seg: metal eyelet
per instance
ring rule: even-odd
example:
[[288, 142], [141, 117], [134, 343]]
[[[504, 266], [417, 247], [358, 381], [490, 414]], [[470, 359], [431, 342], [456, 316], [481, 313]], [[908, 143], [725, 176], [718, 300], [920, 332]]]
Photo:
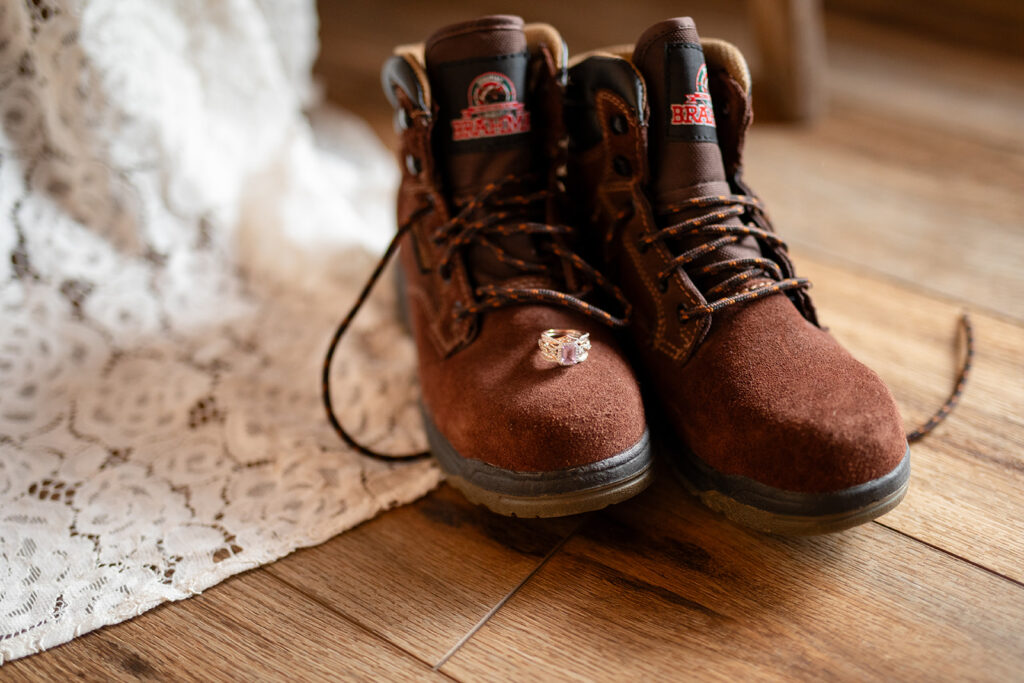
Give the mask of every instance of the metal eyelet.
[[621, 114], [614, 114], [609, 121], [609, 126], [614, 134], [620, 135], [626, 132], [627, 128], [627, 124], [626, 117]]
[[406, 168], [411, 175], [419, 175], [422, 170], [422, 164], [418, 158], [411, 154], [406, 154], [405, 161]]
[[628, 160], [623, 155], [618, 155], [613, 160], [613, 168], [620, 176], [628, 177], [632, 175], [632, 169]]

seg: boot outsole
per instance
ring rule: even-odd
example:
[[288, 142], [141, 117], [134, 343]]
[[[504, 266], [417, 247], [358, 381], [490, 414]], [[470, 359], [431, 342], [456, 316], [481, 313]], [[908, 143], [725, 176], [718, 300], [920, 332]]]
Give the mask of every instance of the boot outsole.
[[484, 506], [497, 514], [525, 518], [542, 518], [567, 516], [598, 510], [629, 499], [647, 488], [653, 477], [653, 459], [649, 434], [646, 430], [639, 441], [621, 453], [597, 462], [561, 470], [544, 472], [519, 472], [496, 467], [475, 459], [464, 457], [455, 450], [424, 411], [423, 417], [430, 449], [446, 475], [446, 479], [472, 503]]
[[685, 487], [708, 507], [736, 524], [770, 534], [789, 536], [808, 536], [839, 532], [871, 521], [894, 509], [903, 499], [909, 487], [910, 469], [910, 446], [898, 466], [882, 477], [843, 490], [823, 493], [806, 493], [781, 490], [744, 477], [719, 473], [687, 450], [670, 459], [675, 473]]

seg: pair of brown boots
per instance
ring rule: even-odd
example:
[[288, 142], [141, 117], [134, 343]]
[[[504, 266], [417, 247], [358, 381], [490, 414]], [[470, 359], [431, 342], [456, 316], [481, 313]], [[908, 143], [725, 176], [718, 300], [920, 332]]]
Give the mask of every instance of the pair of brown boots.
[[491, 16], [441, 29], [423, 45], [399, 47], [383, 69], [384, 91], [395, 108], [404, 170], [398, 201], [402, 293], [418, 349], [423, 411], [431, 449], [450, 481], [470, 499], [502, 514], [527, 517], [575, 514], [625, 500], [649, 485], [656, 450], [706, 504], [741, 524], [776, 533], [807, 534], [841, 530], [880, 516], [900, 503], [909, 481], [909, 448], [897, 408], [882, 381], [820, 328], [806, 289], [757, 200], [741, 178], [743, 139], [752, 119], [749, 70], [737, 48], [721, 40], [700, 40], [692, 19], [672, 19], [653, 25], [633, 47], [593, 52], [568, 61], [566, 46], [552, 27], [511, 16]]

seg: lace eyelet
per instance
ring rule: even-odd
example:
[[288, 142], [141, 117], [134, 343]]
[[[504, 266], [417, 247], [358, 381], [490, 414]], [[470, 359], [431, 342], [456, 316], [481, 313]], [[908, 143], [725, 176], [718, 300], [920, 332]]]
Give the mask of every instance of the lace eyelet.
[[614, 114], [609, 121], [609, 126], [613, 133], [617, 135], [620, 135], [626, 132], [627, 128], [627, 122], [625, 117], [621, 114]]
[[613, 160], [613, 167], [616, 173], [617, 173], [621, 176], [628, 177], [632, 175], [632, 169], [628, 160], [623, 155], [618, 155]]
[[451, 269], [447, 267], [440, 267], [438, 272], [443, 282], [448, 283], [451, 281], [452, 276]]
[[407, 171], [413, 176], [419, 175], [422, 170], [422, 165], [420, 160], [412, 154], [407, 154], [405, 158], [405, 163]]
[[666, 293], [668, 290], [669, 284], [667, 279], [659, 279], [657, 287], [661, 293]]
[[646, 254], [651, 245], [650, 243], [642, 240], [637, 240], [637, 247], [640, 254]]

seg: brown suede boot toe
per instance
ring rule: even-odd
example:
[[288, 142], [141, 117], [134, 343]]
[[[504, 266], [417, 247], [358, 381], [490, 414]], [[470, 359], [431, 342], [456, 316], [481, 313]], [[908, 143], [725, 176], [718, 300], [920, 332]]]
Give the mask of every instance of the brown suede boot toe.
[[687, 418], [674, 417], [690, 450], [711, 468], [726, 475], [743, 477], [786, 492], [825, 493], [845, 490], [883, 477], [898, 468], [908, 451], [902, 421], [889, 390], [873, 371], [857, 361], [827, 333], [805, 321], [783, 295], [776, 295], [719, 315], [709, 336], [678, 375], [675, 390], [682, 400], [672, 403], [672, 412]]
[[[445, 425], [445, 438], [459, 454], [491, 466], [519, 472], [552, 472], [590, 465], [626, 452], [644, 439], [646, 428], [641, 394], [633, 372], [612, 335], [581, 316], [544, 307], [524, 306], [496, 311], [488, 316], [475, 343], [464, 351], [460, 364], [421, 362], [425, 404], [430, 406], [431, 419]], [[553, 327], [592, 330], [588, 361], [564, 368], [542, 357], [537, 350], [537, 331]]]

